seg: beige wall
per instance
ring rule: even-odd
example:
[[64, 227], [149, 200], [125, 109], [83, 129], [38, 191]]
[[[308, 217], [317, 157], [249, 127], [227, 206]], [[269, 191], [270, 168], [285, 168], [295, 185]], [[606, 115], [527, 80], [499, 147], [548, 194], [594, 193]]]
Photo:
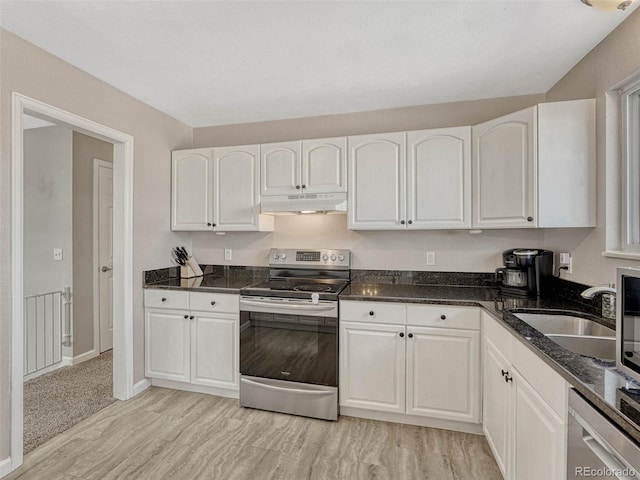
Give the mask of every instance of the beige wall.
[[[613, 87], [640, 69], [640, 10], [636, 10], [633, 14], [587, 55], [545, 94], [548, 101], [557, 101], [596, 97], [597, 117], [597, 228], [585, 230], [550, 230], [546, 233], [545, 246], [553, 250], [571, 251], [573, 255], [574, 274], [565, 278], [588, 284], [605, 284], [615, 281], [615, 270], [617, 266], [638, 266], [639, 262], [605, 257], [600, 254], [606, 249], [605, 236], [606, 209], [605, 204], [606, 187], [605, 178], [605, 150], [606, 146], [605, 125], [605, 92]], [[618, 142], [617, 137], [610, 140]], [[617, 159], [607, 159], [615, 162]]]
[[144, 269], [168, 266], [170, 247], [179, 244], [190, 245], [190, 235], [170, 232], [170, 153], [172, 149], [192, 147], [192, 131], [190, 127], [152, 108], [4, 30], [0, 30], [0, 450], [0, 462], [9, 455], [10, 407], [11, 332], [10, 213], [11, 200], [10, 193], [10, 98], [12, 90], [134, 136], [134, 292], [134, 381], [144, 378], [144, 330], [141, 278]]
[[90, 351], [94, 348], [93, 309], [93, 176], [93, 158], [113, 163], [113, 145], [108, 143], [73, 131], [73, 355], [77, 356]]
[[227, 146], [274, 142], [302, 139], [422, 129], [476, 124], [544, 101], [544, 95], [529, 95], [522, 96], [418, 106], [363, 112], [240, 124], [197, 128], [193, 130], [194, 147]]

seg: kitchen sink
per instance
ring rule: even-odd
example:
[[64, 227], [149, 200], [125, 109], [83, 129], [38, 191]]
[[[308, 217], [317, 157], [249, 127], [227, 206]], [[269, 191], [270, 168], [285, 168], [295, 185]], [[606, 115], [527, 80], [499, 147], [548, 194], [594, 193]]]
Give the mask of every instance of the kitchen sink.
[[581, 336], [604, 337], [615, 337], [615, 331], [596, 322], [586, 318], [564, 314], [513, 313], [515, 316], [545, 335], [568, 335]]
[[513, 313], [514, 315], [559, 345], [568, 350], [579, 355], [611, 361], [615, 360], [615, 350], [616, 346], [615, 331], [596, 322], [586, 318], [568, 314]]
[[564, 348], [574, 353], [585, 356], [604, 360], [615, 361], [615, 354], [616, 342], [615, 338], [596, 337], [573, 335], [560, 335], [546, 334], [547, 337]]

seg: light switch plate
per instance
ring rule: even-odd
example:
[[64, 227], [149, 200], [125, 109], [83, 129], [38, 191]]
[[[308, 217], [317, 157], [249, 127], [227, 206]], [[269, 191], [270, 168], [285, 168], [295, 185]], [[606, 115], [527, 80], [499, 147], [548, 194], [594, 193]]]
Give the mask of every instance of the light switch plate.
[[232, 249], [224, 249], [224, 260], [227, 261], [231, 261], [232, 259]]
[[61, 248], [54, 248], [53, 251], [53, 260], [56, 261], [62, 261], [63, 259], [63, 249]]

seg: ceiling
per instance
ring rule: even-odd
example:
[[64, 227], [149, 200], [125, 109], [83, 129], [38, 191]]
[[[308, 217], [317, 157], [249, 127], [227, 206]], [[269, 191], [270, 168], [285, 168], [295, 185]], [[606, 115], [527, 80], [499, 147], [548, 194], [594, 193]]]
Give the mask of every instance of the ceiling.
[[193, 127], [260, 121], [545, 92], [636, 8], [637, 3], [625, 11], [599, 12], [575, 0], [477, 0], [352, 2], [340, 1], [247, 2], [241, 1], [0, 1], [0, 26], [114, 86]]

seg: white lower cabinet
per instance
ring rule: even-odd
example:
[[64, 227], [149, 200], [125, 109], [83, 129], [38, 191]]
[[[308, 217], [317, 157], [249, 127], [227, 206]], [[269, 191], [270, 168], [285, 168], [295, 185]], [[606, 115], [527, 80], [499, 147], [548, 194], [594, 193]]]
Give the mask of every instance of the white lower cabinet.
[[[496, 460], [506, 480], [531, 480], [548, 479], [561, 480], [566, 478], [566, 425], [567, 421], [566, 400], [567, 385], [561, 377], [501, 327], [488, 315], [483, 313], [483, 351], [484, 373], [483, 398], [483, 430]], [[525, 378], [524, 371], [534, 373]]]
[[[212, 294], [199, 292], [165, 291], [145, 290], [145, 375], [153, 380], [164, 380], [205, 387], [213, 387], [212, 393], [224, 393], [224, 391], [237, 391], [239, 384], [239, 300], [237, 295], [225, 294]], [[174, 305], [181, 303], [185, 308], [180, 310], [158, 307], [158, 299], [161, 304]], [[198, 309], [190, 310], [189, 305]]]
[[183, 311], [146, 308], [145, 325], [146, 376], [152, 378], [158, 378], [177, 381], [190, 381], [190, 334], [191, 324], [187, 314]]
[[340, 389], [341, 405], [387, 412], [405, 413], [405, 326], [364, 323], [340, 322]]
[[480, 335], [479, 331], [442, 328], [430, 328], [409, 326], [407, 342], [407, 387], [406, 410], [407, 414], [477, 423], [479, 420], [479, 370], [478, 366]]
[[[462, 422], [480, 423], [479, 309], [466, 307], [404, 305], [400, 303], [342, 301], [340, 327], [340, 406]], [[432, 324], [439, 321], [438, 327], [419, 326], [415, 323]], [[457, 328], [451, 328], [448, 322], [454, 322]]]

